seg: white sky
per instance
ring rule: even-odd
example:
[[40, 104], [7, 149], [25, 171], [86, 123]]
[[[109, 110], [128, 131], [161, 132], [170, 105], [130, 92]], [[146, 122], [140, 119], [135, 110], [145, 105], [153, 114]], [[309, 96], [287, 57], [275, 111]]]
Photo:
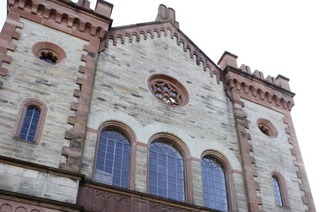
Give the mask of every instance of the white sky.
[[[176, 20], [180, 23], [180, 29], [207, 55], [216, 63], [225, 50], [238, 55], [238, 65], [245, 64], [251, 67], [252, 71], [257, 70], [262, 71], [265, 77], [269, 75], [275, 77], [280, 74], [290, 79], [290, 87], [295, 94], [295, 105], [292, 110], [292, 116], [307, 172], [316, 207], [320, 210], [320, 156], [317, 132], [320, 125], [316, 123], [320, 120], [320, 112], [316, 112], [319, 100], [315, 100], [319, 94], [317, 85], [320, 78], [320, 66], [318, 66], [320, 45], [320, 33], [319, 26], [320, 20], [319, 3], [315, 0], [300, 1], [296, 0], [263, 0], [259, 1], [253, 0], [201, 0], [188, 2], [183, 0], [109, 0], [114, 6], [112, 16], [114, 26], [147, 22], [155, 20], [159, 4], [163, 4], [176, 10]], [[0, 0], [0, 25], [1, 27], [6, 15], [6, 0]]]

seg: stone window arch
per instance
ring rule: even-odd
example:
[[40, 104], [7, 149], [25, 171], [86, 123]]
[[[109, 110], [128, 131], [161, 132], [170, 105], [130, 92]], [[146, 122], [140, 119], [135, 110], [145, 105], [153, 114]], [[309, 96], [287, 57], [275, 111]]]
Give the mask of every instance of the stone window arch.
[[45, 41], [41, 42], [39, 42], [35, 43], [32, 47], [32, 51], [35, 57], [39, 58], [41, 60], [50, 64], [55, 64], [60, 62], [66, 58], [67, 56], [64, 50], [59, 46], [53, 43]]
[[14, 139], [31, 143], [36, 144], [38, 144], [40, 141], [41, 134], [43, 130], [44, 123], [47, 111], [47, 108], [45, 104], [39, 100], [30, 98], [23, 101], [19, 111], [17, 121], [14, 128]]
[[259, 118], [257, 121], [257, 125], [261, 132], [267, 136], [272, 138], [276, 138], [278, 136], [278, 132], [275, 126], [268, 120], [263, 118]]
[[289, 200], [286, 185], [284, 177], [279, 173], [277, 172], [273, 172], [272, 175], [271, 180], [272, 178], [272, 183], [275, 200], [276, 205], [280, 207], [289, 207]]
[[182, 142], [179, 139], [172, 135], [166, 134], [157, 134], [150, 139], [149, 149], [148, 166], [148, 193], [154, 195], [178, 201], [185, 202], [192, 202], [191, 186], [190, 179], [190, 156], [189, 152]]
[[232, 211], [236, 210], [236, 203], [234, 190], [233, 185], [233, 179], [232, 177], [233, 171], [227, 159], [220, 153], [213, 150], [208, 150], [203, 153], [201, 157], [201, 171], [203, 191], [203, 198], [204, 206], [206, 207], [215, 209], [219, 211]]
[[135, 140], [135, 136], [131, 129], [125, 125], [119, 122], [114, 121], [110, 121], [101, 125], [98, 131], [98, 136], [95, 156], [95, 160], [93, 172], [93, 179], [98, 182], [114, 186], [123, 188], [132, 189], [134, 185], [134, 160]]

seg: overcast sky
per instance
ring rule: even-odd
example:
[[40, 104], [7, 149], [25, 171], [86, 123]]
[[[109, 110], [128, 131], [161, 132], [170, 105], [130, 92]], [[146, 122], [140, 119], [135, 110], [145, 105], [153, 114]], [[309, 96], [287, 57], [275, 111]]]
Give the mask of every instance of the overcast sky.
[[[114, 6], [112, 16], [114, 26], [154, 21], [156, 16], [159, 4], [163, 4], [176, 10], [176, 20], [180, 23], [180, 29], [208, 56], [217, 63], [224, 51], [228, 51], [238, 56], [238, 65], [245, 64], [251, 67], [252, 71], [256, 70], [263, 71], [265, 77], [269, 75], [275, 77], [280, 74], [290, 79], [290, 85], [292, 92], [296, 93], [294, 106], [291, 112], [311, 187], [316, 206], [320, 211], [320, 154], [318, 150], [320, 140], [317, 135], [320, 125], [320, 112], [316, 111], [319, 105], [317, 98], [319, 89], [316, 85], [320, 79], [319, 53], [320, 47], [320, 20], [319, 3], [315, 0], [300, 1], [296, 0], [263, 0], [259, 1], [253, 0], [201, 0], [195, 1], [175, 0], [109, 0]], [[6, 13], [6, 0], [0, 0], [0, 25], [2, 26]]]

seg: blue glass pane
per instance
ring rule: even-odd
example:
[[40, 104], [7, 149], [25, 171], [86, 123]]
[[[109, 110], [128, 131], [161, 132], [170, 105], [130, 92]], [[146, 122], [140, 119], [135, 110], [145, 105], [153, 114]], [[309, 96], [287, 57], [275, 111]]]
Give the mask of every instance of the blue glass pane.
[[280, 206], [284, 206], [284, 203], [282, 193], [280, 188], [280, 184], [278, 179], [276, 179], [278, 178], [274, 176], [272, 177], [274, 190], [276, 200], [276, 204]]
[[224, 170], [222, 165], [220, 162], [213, 158], [203, 158], [202, 161], [202, 170], [203, 188], [204, 202], [205, 206], [211, 208], [216, 209], [222, 211], [228, 211], [227, 191], [226, 186], [226, 182]]
[[40, 111], [37, 107], [33, 106], [29, 106], [26, 111], [26, 112], [19, 136], [19, 138], [25, 140], [30, 141], [34, 141], [34, 139], [36, 132], [40, 116]]
[[[180, 201], [185, 201], [184, 188], [184, 180], [183, 157], [171, 144], [165, 143], [161, 141], [157, 141], [150, 144], [149, 165], [149, 193], [151, 194]], [[179, 167], [176, 165], [178, 161], [181, 166]], [[181, 186], [178, 191], [177, 186]], [[182, 182], [179, 184], [180, 180]]]
[[95, 179], [97, 181], [116, 186], [125, 188], [129, 188], [129, 182], [130, 160], [130, 144], [128, 140], [124, 135], [119, 132], [108, 129], [100, 133], [100, 137], [98, 147], [96, 166]]

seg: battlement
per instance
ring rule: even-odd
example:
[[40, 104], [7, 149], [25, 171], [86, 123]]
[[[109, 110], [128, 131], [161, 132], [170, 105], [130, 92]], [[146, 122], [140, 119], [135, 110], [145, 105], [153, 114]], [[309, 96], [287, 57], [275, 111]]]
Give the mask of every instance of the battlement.
[[78, 2], [73, 2], [70, 0], [9, 0], [8, 3], [9, 20], [16, 16], [9, 14], [19, 14], [19, 16], [48, 26], [49, 27], [59, 29], [57, 30], [68, 32], [81, 37], [81, 31], [91, 36], [104, 37], [106, 33], [109, 29], [112, 23], [111, 16], [113, 5], [103, 0], [97, 0], [96, 6], [93, 11], [90, 7], [90, 1], [86, 0], [78, 0]]
[[253, 77], [269, 83], [276, 86], [280, 87], [288, 91], [290, 91], [289, 83], [289, 79], [281, 75], [276, 76], [278, 77], [273, 77], [269, 75], [265, 78], [264, 73], [258, 70], [255, 70], [252, 74], [251, 68], [243, 63], [239, 68], [237, 64], [237, 56], [231, 53], [226, 51], [221, 57], [219, 61], [218, 60], [218, 64], [223, 71], [226, 70], [227, 67], [231, 67], [236, 69], [241, 72], [251, 77]]

